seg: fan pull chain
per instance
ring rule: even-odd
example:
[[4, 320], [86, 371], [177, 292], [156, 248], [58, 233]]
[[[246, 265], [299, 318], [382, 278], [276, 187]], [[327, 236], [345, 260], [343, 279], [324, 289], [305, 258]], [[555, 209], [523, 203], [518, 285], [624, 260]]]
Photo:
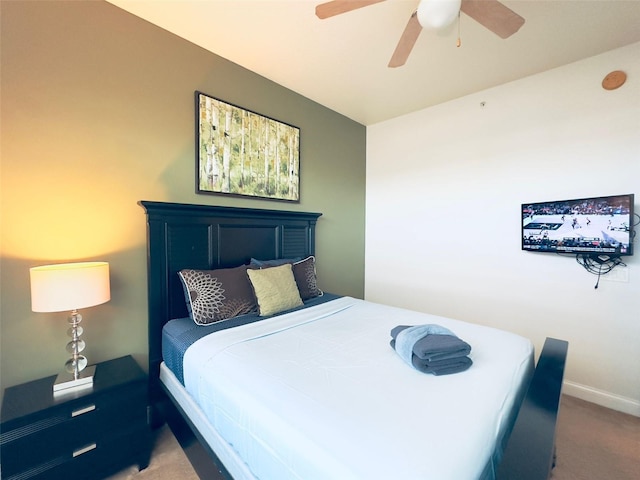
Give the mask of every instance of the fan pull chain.
[[457, 45], [458, 49], [461, 45], [460, 30], [460, 12], [458, 12], [458, 35], [456, 47]]

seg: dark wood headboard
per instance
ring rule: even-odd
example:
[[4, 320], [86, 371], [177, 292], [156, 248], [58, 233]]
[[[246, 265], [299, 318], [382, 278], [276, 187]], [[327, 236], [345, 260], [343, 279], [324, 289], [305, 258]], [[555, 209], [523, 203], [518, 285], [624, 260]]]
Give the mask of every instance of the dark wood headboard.
[[315, 226], [320, 213], [212, 206], [157, 202], [139, 201], [140, 205], [145, 209], [147, 218], [148, 298], [148, 321], [150, 398], [152, 405], [160, 391], [158, 379], [160, 364], [162, 360], [161, 342], [162, 328], [168, 320], [188, 316], [183, 291], [177, 272], [183, 268], [206, 269], [227, 268], [249, 263], [251, 258], [267, 259], [304, 257], [315, 254]]

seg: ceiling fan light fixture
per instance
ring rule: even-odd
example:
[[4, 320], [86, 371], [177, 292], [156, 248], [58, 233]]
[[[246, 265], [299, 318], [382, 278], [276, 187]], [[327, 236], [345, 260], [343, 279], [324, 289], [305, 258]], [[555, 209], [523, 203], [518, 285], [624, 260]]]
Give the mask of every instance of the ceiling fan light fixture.
[[461, 0], [421, 0], [417, 9], [417, 18], [421, 26], [425, 29], [437, 30], [448, 26], [454, 22], [458, 15], [461, 7]]

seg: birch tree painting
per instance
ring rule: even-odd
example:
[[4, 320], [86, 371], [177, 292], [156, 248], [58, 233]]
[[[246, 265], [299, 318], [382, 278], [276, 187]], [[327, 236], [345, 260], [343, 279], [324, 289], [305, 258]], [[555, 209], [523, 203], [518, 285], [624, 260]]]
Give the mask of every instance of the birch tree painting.
[[299, 151], [300, 129], [227, 103], [196, 91], [198, 145], [197, 160], [199, 193], [216, 193], [249, 196], [292, 201], [299, 201]]

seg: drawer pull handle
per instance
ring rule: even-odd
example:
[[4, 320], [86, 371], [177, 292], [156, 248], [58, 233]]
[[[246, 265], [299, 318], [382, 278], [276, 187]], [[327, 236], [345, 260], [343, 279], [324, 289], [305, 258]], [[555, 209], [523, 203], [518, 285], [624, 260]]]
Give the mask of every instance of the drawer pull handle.
[[87, 413], [96, 409], [96, 405], [92, 405], [76, 410], [72, 412], [71, 416], [74, 417]]
[[74, 458], [90, 451], [96, 448], [98, 444], [94, 443], [91, 443], [93, 444], [88, 445], [73, 452], [73, 456]]

